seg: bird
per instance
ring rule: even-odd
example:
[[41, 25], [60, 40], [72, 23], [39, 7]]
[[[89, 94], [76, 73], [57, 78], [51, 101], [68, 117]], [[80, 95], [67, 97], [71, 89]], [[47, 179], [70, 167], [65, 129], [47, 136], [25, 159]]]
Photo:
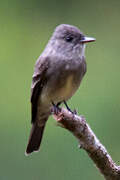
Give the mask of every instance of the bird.
[[80, 86], [81, 81], [86, 73], [86, 69], [85, 50], [86, 43], [95, 41], [95, 38], [85, 36], [80, 30], [80, 29], [75, 26], [67, 24], [59, 24], [55, 29], [48, 43], [36, 62], [32, 78], [31, 93], [31, 120], [32, 126], [25, 154], [28, 155], [35, 151], [39, 151], [46, 123], [51, 113], [51, 106], [58, 107], [62, 103], [66, 104], [67, 109], [73, 113], [67, 104], [67, 100], [71, 98]]

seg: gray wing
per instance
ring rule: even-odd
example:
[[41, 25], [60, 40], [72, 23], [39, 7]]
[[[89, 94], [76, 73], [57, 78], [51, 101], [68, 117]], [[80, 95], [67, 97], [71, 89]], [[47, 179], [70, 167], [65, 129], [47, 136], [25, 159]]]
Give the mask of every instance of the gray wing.
[[83, 57], [83, 64], [82, 62], [83, 68], [83, 76], [84, 76], [87, 70], [87, 66], [85, 57], [83, 55], [82, 59]]
[[43, 87], [46, 82], [46, 72], [48, 68], [49, 58], [47, 57], [45, 58], [40, 56], [35, 65], [35, 68], [34, 73], [32, 79], [31, 94], [31, 109], [32, 117], [31, 122], [34, 123], [36, 119], [37, 109], [37, 105], [38, 99], [42, 90]]

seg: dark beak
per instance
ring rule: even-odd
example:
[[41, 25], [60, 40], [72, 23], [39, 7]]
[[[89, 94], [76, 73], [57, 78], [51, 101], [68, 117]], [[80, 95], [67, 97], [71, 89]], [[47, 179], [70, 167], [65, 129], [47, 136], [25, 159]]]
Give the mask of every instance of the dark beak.
[[81, 40], [79, 41], [82, 43], [87, 43], [91, 42], [96, 41], [96, 39], [91, 37], [85, 37]]

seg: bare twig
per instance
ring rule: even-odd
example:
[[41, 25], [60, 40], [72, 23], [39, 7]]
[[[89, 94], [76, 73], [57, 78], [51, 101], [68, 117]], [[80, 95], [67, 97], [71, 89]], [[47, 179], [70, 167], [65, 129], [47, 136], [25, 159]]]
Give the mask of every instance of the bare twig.
[[111, 157], [108, 153], [104, 146], [103, 146], [97, 138], [93, 131], [92, 131], [90, 127], [86, 122], [85, 118], [82, 116], [80, 116], [74, 115], [67, 110], [63, 108], [62, 109], [56, 112], [55, 110], [54, 115], [54, 119], [57, 121], [58, 125], [64, 128], [73, 133], [74, 136], [78, 139], [80, 144], [80, 148], [82, 148], [87, 152], [89, 156], [94, 162], [106, 180], [120, 180], [120, 166], [117, 166], [113, 161]]

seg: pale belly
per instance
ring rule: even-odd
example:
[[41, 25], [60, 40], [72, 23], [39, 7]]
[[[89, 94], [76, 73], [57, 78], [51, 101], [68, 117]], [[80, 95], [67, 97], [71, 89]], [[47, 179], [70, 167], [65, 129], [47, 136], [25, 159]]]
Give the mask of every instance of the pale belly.
[[69, 99], [75, 92], [77, 88], [74, 84], [73, 80], [73, 76], [71, 75], [67, 78], [66, 82], [63, 87], [62, 87], [57, 91], [55, 93], [53, 97], [54, 99], [54, 101], [61, 101]]
[[[57, 103], [62, 101], [67, 100], [71, 97], [72, 97], [72, 96], [78, 88], [80, 83], [80, 79], [76, 84], [74, 81], [74, 77], [73, 74], [69, 75], [69, 77], [67, 77], [65, 81], [63, 86], [59, 88], [56, 84], [55, 87], [52, 87], [52, 92], [51, 89], [49, 86], [45, 88], [44, 88], [43, 92], [41, 96], [41, 101], [45, 103], [50, 103], [52, 102]], [[53, 84], [52, 86], [54, 86]]]

